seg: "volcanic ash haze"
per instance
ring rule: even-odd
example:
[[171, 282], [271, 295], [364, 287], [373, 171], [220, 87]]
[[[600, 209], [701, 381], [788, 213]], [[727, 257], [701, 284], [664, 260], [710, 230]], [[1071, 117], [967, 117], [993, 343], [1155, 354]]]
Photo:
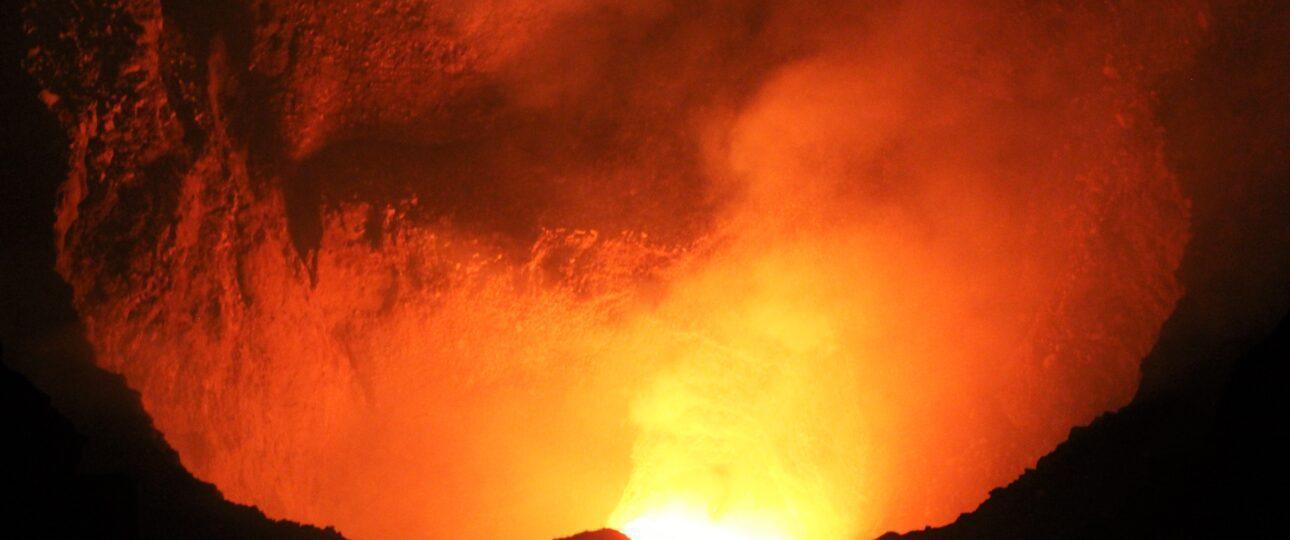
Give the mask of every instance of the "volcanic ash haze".
[[124, 374], [186, 466], [235, 501], [258, 505], [272, 516], [332, 525], [357, 538], [547, 538], [608, 524], [643, 539], [687, 529], [753, 538], [844, 538], [948, 522], [1059, 443], [1070, 428], [1129, 401], [1138, 381], [1138, 364], [1181, 292], [1173, 276], [1188, 235], [1188, 207], [1164, 162], [1150, 94], [1159, 77], [1182, 66], [1204, 34], [1206, 13], [1193, 3], [1086, 2], [856, 3], [729, 2], [367, 2], [98, 0], [37, 2], [28, 8], [32, 70], [68, 131], [70, 162], [56, 227], [59, 261], [102, 366]]

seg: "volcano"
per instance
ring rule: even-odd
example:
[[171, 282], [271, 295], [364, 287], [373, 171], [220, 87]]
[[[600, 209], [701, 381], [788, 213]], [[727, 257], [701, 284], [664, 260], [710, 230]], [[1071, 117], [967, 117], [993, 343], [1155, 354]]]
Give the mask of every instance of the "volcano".
[[[345, 535], [360, 538], [554, 538], [604, 528], [575, 538], [833, 539], [883, 535], [1069, 537], [1219, 531], [1262, 523], [1264, 504], [1237, 504], [1268, 428], [1255, 421], [1275, 391], [1258, 384], [1285, 330], [1274, 330], [1290, 305], [1290, 197], [1286, 161], [1286, 11], [1275, 2], [981, 2], [576, 2], [387, 0], [325, 4], [292, 0], [57, 0], [25, 3], [6, 17], [6, 77], [13, 76], [6, 193], [5, 358], [53, 407], [14, 406], [77, 455], [15, 485], [44, 492], [39, 511], [107, 518], [123, 536], [169, 537], [187, 526], [217, 536]], [[1224, 493], [1200, 509], [1191, 501], [1210, 491]]]

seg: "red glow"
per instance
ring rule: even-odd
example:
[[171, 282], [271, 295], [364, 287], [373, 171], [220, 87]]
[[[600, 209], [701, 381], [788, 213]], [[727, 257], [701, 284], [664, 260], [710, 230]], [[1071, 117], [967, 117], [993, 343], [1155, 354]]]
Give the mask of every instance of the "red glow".
[[[1154, 76], [1187, 58], [1196, 16], [1187, 5], [1157, 12], [921, 5], [812, 12], [731, 3], [711, 10], [661, 3], [406, 3], [385, 11], [283, 4], [273, 23], [256, 23], [247, 72], [280, 82], [285, 162], [320, 163], [318, 180], [355, 187], [324, 202], [314, 271], [291, 240], [286, 169], [256, 169], [254, 144], [228, 121], [241, 80], [219, 47], [210, 61], [210, 140], [157, 193], [173, 193], [173, 206], [124, 204], [143, 175], [96, 178], [75, 158], [59, 215], [60, 269], [72, 285], [100, 363], [124, 374], [186, 466], [236, 501], [256, 504], [273, 516], [330, 524], [357, 538], [549, 538], [607, 523], [645, 540], [685, 534], [714, 538], [843, 538], [947, 522], [1063, 440], [1070, 428], [1127, 402], [1136, 387], [1139, 363], [1180, 293], [1173, 274], [1187, 239], [1187, 206], [1164, 164], [1149, 101]], [[171, 151], [181, 145], [163, 86], [157, 41], [141, 40], [134, 59], [159, 112], [119, 128]], [[413, 165], [373, 158], [373, 179], [316, 156], [378, 131], [442, 151], [430, 157], [370, 144]], [[147, 250], [113, 229], [121, 222], [161, 227]], [[82, 112], [73, 150], [89, 152], [102, 118]], [[273, 44], [299, 31], [292, 63]], [[386, 175], [412, 187], [376, 197]], [[141, 156], [146, 147], [107, 140]]]

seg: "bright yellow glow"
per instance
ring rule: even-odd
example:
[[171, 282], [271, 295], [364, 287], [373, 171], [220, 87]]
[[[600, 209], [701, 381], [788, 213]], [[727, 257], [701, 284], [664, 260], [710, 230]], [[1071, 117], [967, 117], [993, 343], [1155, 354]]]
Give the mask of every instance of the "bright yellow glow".
[[671, 295], [628, 333], [642, 337], [623, 349], [665, 360], [643, 382], [631, 404], [631, 419], [638, 432], [632, 454], [634, 467], [620, 502], [607, 523], [637, 540], [684, 538], [820, 540], [852, 536], [861, 526], [865, 478], [860, 474], [865, 458], [861, 420], [854, 407], [855, 377], [837, 375], [848, 372], [837, 322], [847, 320], [854, 329], [863, 323], [855, 313], [849, 318], [830, 292], [834, 274], [865, 275], [858, 261], [839, 262], [809, 241], [770, 251], [760, 246], [732, 246], [704, 269], [674, 283]]
[[789, 540], [788, 536], [779, 531], [774, 525], [752, 516], [726, 516], [716, 520], [695, 509], [678, 505], [646, 514], [633, 520], [623, 527], [623, 532], [634, 540]]

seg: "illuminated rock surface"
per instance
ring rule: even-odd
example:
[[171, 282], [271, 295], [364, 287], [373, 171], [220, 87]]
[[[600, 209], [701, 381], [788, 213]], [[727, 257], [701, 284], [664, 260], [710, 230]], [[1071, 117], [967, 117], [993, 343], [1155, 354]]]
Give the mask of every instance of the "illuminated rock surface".
[[763, 510], [796, 537], [836, 537], [948, 521], [1053, 448], [1071, 428], [1128, 402], [1137, 387], [1138, 366], [1182, 290], [1173, 276], [1188, 237], [1188, 205], [1163, 157], [1163, 137], [1150, 107], [1152, 84], [1188, 61], [1203, 11], [1186, 5], [1159, 13], [1045, 5], [1012, 15], [985, 8], [951, 12], [846, 12], [807, 40], [799, 30], [820, 26], [812, 14], [735, 4], [722, 10], [654, 6], [586, 11], [563, 5], [545, 10], [502, 1], [491, 9], [385, 1], [368, 9], [289, 2], [207, 3], [96, 2], [78, 16], [58, 1], [33, 8], [34, 70], [68, 131], [70, 168], [56, 225], [59, 260], [100, 365], [124, 375], [186, 466], [236, 501], [256, 504], [273, 516], [335, 525], [359, 537], [553, 535], [605, 521], [619, 527], [673, 504], [717, 507], [732, 515]]
[[[1254, 344], [1284, 311], [1286, 294], [1285, 257], [1290, 227], [1286, 227], [1287, 179], [1284, 163], [1286, 130], [1285, 97], [1271, 98], [1283, 95], [1285, 73], [1267, 67], [1286, 65], [1284, 48], [1274, 46], [1285, 33], [1285, 11], [1274, 2], [1245, 2], [1224, 7], [1196, 20], [1220, 46], [1205, 45], [1196, 66], [1165, 78], [1152, 113], [1163, 133], [1163, 163], [1176, 174], [1181, 193], [1192, 199], [1191, 217], [1194, 240], [1188, 245], [1186, 258], [1180, 263], [1179, 279], [1188, 292], [1163, 331], [1162, 338], [1143, 364], [1144, 378], [1136, 403], [1122, 412], [1100, 418], [1089, 427], [1078, 429], [1071, 439], [1010, 487], [997, 492], [979, 511], [956, 525], [931, 534], [952, 537], [987, 537], [1039, 535], [1084, 537], [1090, 534], [1133, 531], [1157, 534], [1168, 531], [1194, 535], [1216, 525], [1214, 530], [1234, 534], [1244, 530], [1255, 536], [1266, 534], [1276, 512], [1269, 500], [1255, 497], [1249, 487], [1266, 481], [1271, 465], [1285, 455], [1284, 443], [1274, 440], [1281, 430], [1266, 427], [1285, 423], [1260, 420], [1261, 411], [1275, 410], [1277, 399], [1283, 402], [1285, 395], [1277, 385], [1285, 376], [1274, 371], [1284, 357], [1284, 340], [1279, 350], [1251, 355], [1239, 362], [1229, 384], [1226, 374], [1231, 361]], [[175, 519], [211, 520], [200, 526], [186, 525], [191, 536], [197, 536], [204, 527], [220, 528], [238, 522], [266, 531], [276, 529], [249, 510], [235, 508], [218, 501], [214, 488], [193, 481], [177, 467], [174, 454], [167, 451], [138, 409], [137, 399], [121, 385], [120, 378], [105, 375], [86, 363], [92, 357], [87, 345], [72, 337], [80, 334], [64, 300], [59, 308], [49, 308], [51, 298], [66, 298], [66, 290], [48, 275], [41, 279], [31, 278], [47, 271], [52, 257], [42, 235], [49, 227], [48, 205], [52, 203], [52, 186], [41, 183], [39, 203], [17, 214], [23, 217], [4, 229], [3, 256], [4, 295], [6, 308], [3, 330], [6, 345], [20, 341], [21, 356], [9, 355], [5, 361], [18, 360], [20, 369], [53, 396], [56, 405], [88, 436], [86, 448], [94, 470], [115, 470], [121, 463], [170, 473], [137, 475], [144, 498], [155, 497], [157, 501], [182, 501], [189, 485], [203, 502], [200, 507], [211, 513], [200, 519], [203, 511], [150, 507], [146, 512], [153, 524]], [[20, 180], [4, 184], [4, 215], [13, 218], [12, 203], [25, 200], [34, 185], [28, 175], [33, 168], [51, 167], [61, 176], [64, 160], [40, 164], [38, 156], [50, 156], [43, 151], [21, 153], [3, 162], [9, 177]], [[751, 335], [761, 343], [810, 349], [830, 334], [820, 331], [819, 318], [793, 317], [769, 336]], [[6, 131], [5, 148], [21, 138], [20, 149], [42, 147], [58, 138], [50, 138], [49, 130], [19, 122], [20, 127]], [[313, 169], [335, 167], [349, 156], [363, 157], [367, 151], [344, 145], [322, 153], [323, 157], [310, 161]], [[359, 238], [374, 250], [387, 245], [384, 227], [372, 227], [371, 213], [350, 213], [364, 223]], [[304, 259], [324, 245], [320, 235], [313, 244], [308, 235], [288, 233], [287, 250]], [[80, 32], [82, 51], [93, 50], [96, 40], [130, 35], [128, 28], [100, 34]], [[18, 415], [5, 418], [52, 418], [47, 408], [6, 406], [5, 411], [31, 411], [31, 416]], [[311, 276], [306, 260], [296, 278], [325, 284], [326, 273]], [[98, 495], [111, 494], [121, 478], [112, 477], [98, 483]], [[8, 398], [34, 395], [18, 384], [2, 395]], [[74, 93], [45, 94], [46, 101], [56, 103], [75, 98]], [[131, 168], [112, 169], [90, 160], [88, 170], [113, 171], [106, 178]], [[699, 374], [706, 365], [701, 356], [682, 367]], [[190, 443], [181, 452], [183, 460], [192, 461], [198, 449]], [[351, 170], [378, 170], [370, 156], [367, 163], [355, 164]], [[762, 111], [774, 110], [774, 91], [762, 101]], [[787, 291], [811, 291], [811, 281], [803, 280]], [[114, 448], [136, 448], [147, 449], [127, 452], [124, 458], [112, 453]], [[113, 117], [111, 100], [98, 93], [93, 99], [107, 99], [106, 118]], [[101, 75], [90, 69], [77, 73], [88, 80]], [[736, 313], [743, 317], [766, 317], [753, 310]], [[760, 160], [776, 157], [762, 151], [749, 154]], [[40, 256], [31, 258], [27, 250], [38, 243]], [[202, 136], [198, 133], [184, 144], [200, 145]], [[562, 249], [577, 249], [581, 242], [561, 243]], [[793, 306], [791, 302], [771, 296], [778, 306]], [[83, 15], [98, 20], [111, 10]], [[85, 205], [87, 209], [107, 207], [101, 201]], [[801, 376], [810, 372], [790, 370], [779, 373]], [[621, 485], [607, 487], [613, 500]], [[729, 281], [730, 275], [715, 271], [714, 277]], [[62, 316], [49, 316], [49, 309], [62, 310]], [[162, 470], [148, 468], [147, 463], [162, 464]], [[106, 146], [119, 152], [130, 145]], [[714, 387], [738, 391], [740, 385]], [[200, 372], [178, 378], [191, 377], [200, 382]], [[772, 386], [771, 390], [785, 390], [791, 385]], [[46, 6], [57, 11], [62, 4], [51, 3]], [[172, 476], [186, 480], [177, 483], [166, 480]], [[86, 518], [92, 515], [77, 510], [77, 517]], [[408, 165], [393, 165], [395, 170], [407, 170]], [[151, 195], [129, 201], [151, 201]], [[116, 422], [111, 418], [133, 418], [127, 422]], [[118, 125], [119, 117], [102, 125]], [[558, 276], [563, 271], [557, 263], [553, 269]], [[806, 404], [809, 400], [794, 400], [787, 403]], [[263, 407], [264, 403], [251, 402], [250, 407]], [[493, 232], [509, 235], [505, 227]], [[813, 70], [803, 69], [808, 81]], [[96, 402], [98, 396], [117, 396]], [[100, 146], [92, 154], [103, 157]], [[1005, 479], [989, 485], [1003, 485], [1009, 481]], [[660, 255], [666, 258], [669, 249], [663, 248]], [[111, 80], [111, 76], [102, 76], [99, 82]], [[182, 11], [170, 14], [183, 19]], [[153, 361], [167, 361], [160, 354]], [[582, 522], [571, 531], [588, 526]], [[112, 226], [97, 230], [110, 233]], [[112, 517], [110, 508], [101, 516]], [[733, 408], [755, 413], [756, 409]], [[91, 304], [103, 299], [88, 298]], [[793, 446], [775, 445], [782, 450]], [[320, 214], [319, 227], [326, 217]], [[764, 294], [753, 297], [765, 301]], [[129, 414], [113, 416], [123, 410]], [[1151, 513], [1162, 508], [1168, 512]], [[733, 373], [751, 373], [737, 369]], [[766, 418], [753, 413], [752, 418]]]

